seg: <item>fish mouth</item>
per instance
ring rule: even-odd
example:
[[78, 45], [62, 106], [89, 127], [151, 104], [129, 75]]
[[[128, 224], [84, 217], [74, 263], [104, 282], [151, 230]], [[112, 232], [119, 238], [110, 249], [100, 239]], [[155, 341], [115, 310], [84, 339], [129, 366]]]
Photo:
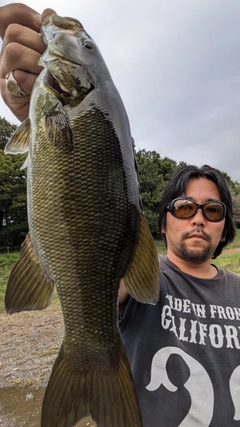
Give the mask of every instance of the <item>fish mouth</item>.
[[83, 100], [94, 88], [94, 86], [91, 82], [88, 88], [79, 85], [76, 89], [73, 85], [72, 87], [68, 89], [50, 70], [46, 69], [46, 73], [44, 79], [44, 84], [53, 90], [56, 95], [61, 101], [64, 105], [68, 104], [73, 105], [77, 104]]
[[66, 91], [65, 87], [64, 89], [63, 89], [60, 84], [54, 76], [50, 71], [48, 71], [47, 76], [47, 85], [59, 94], [64, 96], [70, 98], [71, 96], [70, 92]]

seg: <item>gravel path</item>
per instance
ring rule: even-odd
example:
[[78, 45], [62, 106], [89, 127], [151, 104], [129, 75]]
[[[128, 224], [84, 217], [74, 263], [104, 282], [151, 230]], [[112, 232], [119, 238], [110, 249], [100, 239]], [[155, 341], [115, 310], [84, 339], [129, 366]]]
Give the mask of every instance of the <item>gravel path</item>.
[[61, 344], [63, 333], [63, 324], [60, 306], [56, 301], [51, 306], [42, 311], [38, 311], [17, 313], [10, 316], [4, 313], [0, 315], [0, 335], [1, 339], [0, 344], [0, 426], [9, 427], [39, 427], [40, 423], [40, 412], [44, 391]]

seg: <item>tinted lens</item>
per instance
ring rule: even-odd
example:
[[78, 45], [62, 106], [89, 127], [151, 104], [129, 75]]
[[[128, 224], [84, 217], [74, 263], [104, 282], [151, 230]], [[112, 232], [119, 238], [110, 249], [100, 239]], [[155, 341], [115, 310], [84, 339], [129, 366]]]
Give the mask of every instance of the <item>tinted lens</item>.
[[196, 212], [197, 210], [197, 206], [193, 201], [185, 199], [179, 199], [181, 200], [176, 200], [173, 204], [173, 215], [177, 217], [178, 218], [184, 219], [192, 217]]
[[205, 216], [208, 220], [215, 222], [220, 221], [224, 218], [225, 214], [225, 206], [222, 204], [218, 202], [212, 202], [204, 204], [203, 209]]
[[223, 220], [225, 216], [226, 212], [225, 205], [221, 202], [208, 202], [204, 204], [200, 205], [193, 201], [188, 199], [174, 199], [169, 205], [168, 210], [176, 217], [180, 219], [185, 219], [193, 217], [196, 213], [198, 209], [202, 209], [203, 214], [208, 221], [217, 222]]

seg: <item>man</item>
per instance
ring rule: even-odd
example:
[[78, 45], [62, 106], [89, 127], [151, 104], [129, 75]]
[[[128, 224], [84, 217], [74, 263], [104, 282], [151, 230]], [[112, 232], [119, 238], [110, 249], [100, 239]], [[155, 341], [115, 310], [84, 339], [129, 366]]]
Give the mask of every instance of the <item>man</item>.
[[[208, 166], [199, 169], [194, 166], [186, 166], [175, 171], [169, 182], [160, 205], [160, 228], [167, 244], [167, 257], [160, 257], [161, 283], [160, 299], [156, 305], [140, 304], [128, 296], [122, 280], [120, 289], [119, 300], [121, 311], [120, 328], [131, 366], [142, 413], [144, 427], [188, 427], [207, 426], [214, 427], [239, 425], [240, 421], [240, 275], [217, 269], [211, 262], [234, 237], [231, 196], [223, 176], [216, 170]], [[28, 115], [29, 99], [33, 83], [40, 70], [36, 63], [45, 47], [40, 43], [38, 34], [41, 18], [36, 12], [23, 5], [9, 5], [0, 9], [0, 34], [4, 39], [0, 67], [0, 87], [3, 99], [20, 120], [24, 120]], [[9, 77], [18, 83], [17, 89], [10, 93], [6, 86], [5, 76], [12, 72]], [[48, 9], [43, 15], [50, 14]]]
[[240, 276], [215, 267], [211, 260], [219, 255], [226, 244], [233, 240], [235, 232], [232, 217], [232, 205], [230, 192], [223, 177], [216, 169], [206, 166], [199, 168], [192, 166], [183, 166], [172, 175], [160, 203], [160, 217], [159, 224], [167, 246], [167, 257], [160, 257], [161, 283], [160, 299], [156, 306], [141, 304], [128, 297], [122, 282], [121, 286], [120, 303], [125, 306], [120, 321], [121, 333], [131, 366], [142, 413], [144, 427], [158, 426], [171, 427], [184, 426], [188, 427], [203, 426], [234, 426], [240, 423]]

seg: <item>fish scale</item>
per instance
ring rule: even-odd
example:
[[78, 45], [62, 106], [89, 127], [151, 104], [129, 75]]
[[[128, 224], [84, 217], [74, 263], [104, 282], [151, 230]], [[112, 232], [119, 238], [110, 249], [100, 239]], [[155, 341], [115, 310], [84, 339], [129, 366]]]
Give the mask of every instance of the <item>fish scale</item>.
[[53, 367], [43, 402], [41, 427], [73, 427], [78, 423], [83, 426], [86, 419], [99, 427], [142, 427], [141, 415], [129, 365], [118, 329], [118, 292], [120, 280], [124, 278], [126, 288], [133, 297], [144, 303], [156, 303], [159, 296], [159, 273], [156, 249], [142, 209], [134, 152], [128, 118], [123, 104], [97, 46], [78, 21], [53, 15], [44, 20], [41, 32], [47, 48], [39, 63], [45, 68], [36, 80], [31, 98], [29, 118], [19, 126], [4, 150], [11, 154], [28, 151], [27, 189], [29, 232], [19, 258], [10, 275], [5, 296], [6, 311], [11, 314], [18, 311], [44, 308], [51, 303], [54, 285], [57, 290], [62, 309], [65, 331], [62, 345]]

